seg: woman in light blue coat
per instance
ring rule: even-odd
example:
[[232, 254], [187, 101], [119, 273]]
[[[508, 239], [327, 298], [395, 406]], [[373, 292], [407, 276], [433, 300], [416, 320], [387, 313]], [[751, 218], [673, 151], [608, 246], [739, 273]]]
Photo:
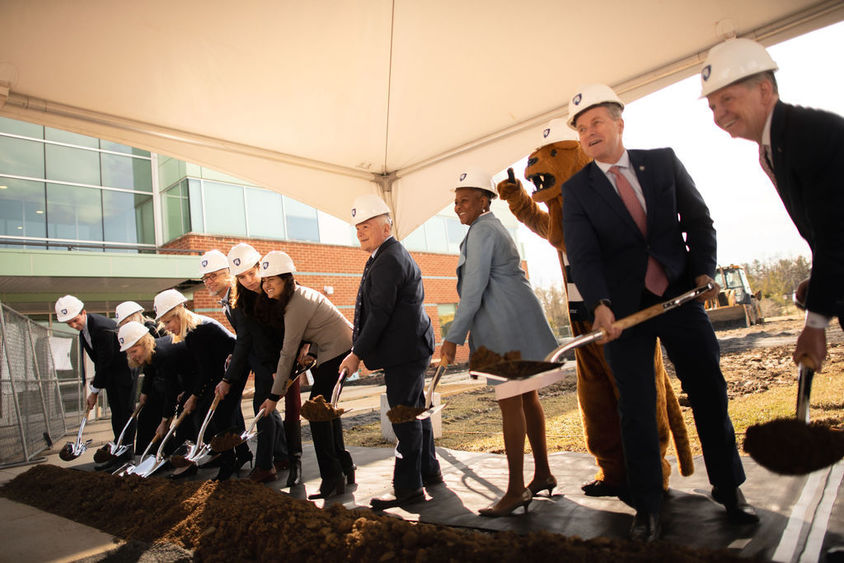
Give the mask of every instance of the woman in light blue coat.
[[[461, 223], [471, 225], [460, 247], [461, 251], [457, 269], [460, 300], [455, 316], [441, 348], [442, 361], [453, 363], [457, 345], [462, 345], [468, 336], [471, 353], [482, 346], [501, 355], [518, 349], [523, 360], [542, 360], [557, 344], [540, 305], [520, 266], [520, 258], [513, 240], [501, 223], [489, 210], [490, 202], [495, 196], [489, 175], [465, 171], [460, 176], [455, 192], [455, 210]], [[536, 389], [559, 379], [561, 373], [551, 377], [505, 383], [496, 387], [496, 397], [502, 412], [504, 439], [509, 471], [508, 488], [503, 498], [493, 505], [480, 511], [481, 515], [494, 517], [507, 515], [521, 505], [526, 510], [533, 496], [546, 488], [551, 493], [556, 483], [548, 465], [544, 413]], [[535, 462], [534, 478], [526, 489], [523, 475], [525, 434], [530, 441]]]

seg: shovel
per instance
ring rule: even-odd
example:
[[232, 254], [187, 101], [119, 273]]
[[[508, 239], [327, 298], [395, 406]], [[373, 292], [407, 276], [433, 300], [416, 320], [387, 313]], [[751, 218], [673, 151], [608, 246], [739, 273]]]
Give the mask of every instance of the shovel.
[[190, 465], [199, 465], [210, 458], [211, 446], [203, 442], [205, 431], [220, 401], [220, 396], [216, 394], [204, 419], [197, 437], [197, 441], [195, 444], [188, 441], [181, 447], [186, 449], [185, 455], [171, 455], [169, 460], [173, 466], [179, 468], [186, 467]]
[[416, 416], [416, 420], [425, 420], [440, 411], [445, 407], [445, 403], [432, 407], [434, 391], [440, 380], [445, 370], [446, 364], [440, 363], [435, 372], [428, 389], [426, 395], [425, 410]]
[[[125, 463], [111, 474], [118, 476], [124, 476], [136, 473], [138, 467], [142, 465], [149, 454], [154, 444], [160, 440], [160, 436], [155, 435], [149, 443], [141, 455], [137, 466], [134, 461]], [[148, 459], [154, 459], [154, 457]]]
[[83, 431], [86, 425], [88, 417], [92, 407], [88, 407], [80, 424], [75, 442], [67, 442], [64, 447], [60, 450], [59, 455], [60, 458], [65, 461], [71, 461], [79, 457], [86, 450], [92, 439], [83, 442], [82, 437]]
[[340, 373], [337, 381], [334, 387], [332, 392], [331, 403], [332, 408], [336, 410], [339, 399], [341, 393], [348, 376], [348, 369], [343, 369]]
[[163, 450], [169, 440], [183, 420], [190, 414], [188, 411], [183, 410], [163, 439], [159, 447], [155, 456], [150, 456], [140, 462], [133, 473], [145, 478], [150, 476], [163, 467], [168, 461], [164, 456]]
[[130, 426], [137, 418], [144, 405], [138, 404], [133, 413], [122, 430], [116, 442], [112, 441], [109, 442], [95, 452], [94, 459], [96, 463], [103, 463], [114, 459], [126, 453], [133, 446], [123, 444], [124, 437]]
[[[539, 376], [559, 368], [565, 361], [563, 357], [567, 352], [598, 341], [604, 338], [607, 333], [603, 330], [596, 330], [589, 333], [579, 336], [556, 348], [541, 362], [534, 361], [516, 360], [496, 362], [477, 369], [470, 369], [469, 373], [473, 377], [482, 376], [501, 381], [520, 380], [528, 379]], [[634, 326], [651, 319], [688, 302], [711, 290], [714, 286], [711, 282], [663, 302], [649, 307], [616, 321], [613, 326], [623, 330]]]

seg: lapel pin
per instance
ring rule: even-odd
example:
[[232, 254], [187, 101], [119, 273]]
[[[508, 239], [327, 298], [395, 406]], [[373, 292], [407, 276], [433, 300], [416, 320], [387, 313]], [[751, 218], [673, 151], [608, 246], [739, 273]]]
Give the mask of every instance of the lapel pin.
[[639, 167], [639, 171], [643, 171], [645, 170], [645, 166], [644, 165], [640, 165]]

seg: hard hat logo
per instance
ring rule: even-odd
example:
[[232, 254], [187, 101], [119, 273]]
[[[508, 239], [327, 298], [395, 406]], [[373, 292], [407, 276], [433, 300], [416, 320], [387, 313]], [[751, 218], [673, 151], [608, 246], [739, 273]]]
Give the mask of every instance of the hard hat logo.
[[549, 135], [551, 131], [550, 126], [549, 128], [545, 128], [543, 131], [543, 138], [547, 138]]
[[462, 181], [467, 177], [467, 173], [463, 172], [459, 177], [459, 181], [463, 182]]
[[201, 265], [204, 269], [205, 266], [206, 268], [208, 264], [208, 260], [203, 260], [201, 261]]
[[67, 315], [68, 313], [68, 309], [64, 308], [66, 309], [62, 309], [61, 312], [62, 315]]
[[711, 65], [707, 65], [702, 68], [701, 74], [703, 81], [708, 81], [711, 75]]
[[262, 264], [263, 269], [266, 270], [269, 268], [269, 261], [264, 261]]
[[123, 343], [124, 345], [125, 339], [121, 337], [120, 339], [119, 337], [119, 342], [122, 346]]
[[233, 264], [236, 266], [240, 266], [241, 262], [241, 260], [240, 258], [236, 258], [233, 260]]
[[354, 218], [356, 216], [357, 212], [356, 208], [352, 208], [351, 212], [351, 216]]
[[572, 101], [573, 105], [577, 106], [581, 104], [582, 99], [582, 95], [583, 94], [579, 93], [573, 97]]

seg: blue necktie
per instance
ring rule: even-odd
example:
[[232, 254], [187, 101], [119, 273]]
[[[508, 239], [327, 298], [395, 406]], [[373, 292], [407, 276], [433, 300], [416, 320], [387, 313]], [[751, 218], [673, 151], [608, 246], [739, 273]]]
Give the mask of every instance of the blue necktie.
[[363, 288], [370, 268], [374, 260], [374, 257], [370, 257], [367, 261], [364, 269], [356, 299], [354, 320], [353, 337], [353, 342], [356, 341], [360, 332], [362, 319], [361, 320], [362, 294]]

